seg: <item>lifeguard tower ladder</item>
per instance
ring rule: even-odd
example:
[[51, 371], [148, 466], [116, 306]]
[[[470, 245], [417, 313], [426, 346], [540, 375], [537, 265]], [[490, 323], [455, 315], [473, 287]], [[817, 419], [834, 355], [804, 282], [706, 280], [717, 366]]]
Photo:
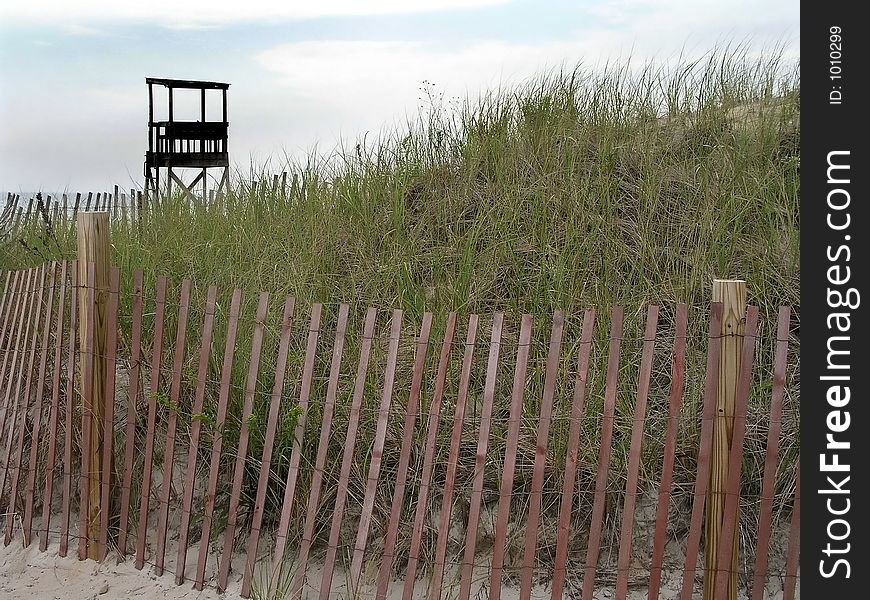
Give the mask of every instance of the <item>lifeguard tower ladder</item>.
[[[148, 136], [148, 149], [145, 159], [145, 193], [147, 197], [160, 198], [160, 171], [165, 168], [166, 194], [171, 195], [174, 181], [192, 201], [197, 200], [193, 188], [202, 181], [203, 202], [208, 199], [208, 169], [217, 168], [223, 169], [216, 192], [221, 193], [228, 181], [228, 149], [227, 90], [230, 84], [217, 82], [156, 78], [146, 78], [149, 102]], [[175, 90], [200, 90], [200, 119], [196, 121], [175, 120], [173, 103]], [[164, 121], [154, 121], [154, 85], [162, 86], [168, 89], [168, 119]], [[207, 121], [206, 90], [221, 90], [220, 120]], [[198, 173], [191, 183], [185, 183], [178, 173], [177, 169], [198, 169]]]

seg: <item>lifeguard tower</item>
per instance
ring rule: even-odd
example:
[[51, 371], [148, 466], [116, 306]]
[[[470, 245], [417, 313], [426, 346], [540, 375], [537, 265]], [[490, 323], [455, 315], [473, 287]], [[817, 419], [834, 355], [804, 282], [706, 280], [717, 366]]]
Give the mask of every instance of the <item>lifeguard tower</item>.
[[[160, 194], [161, 168], [164, 172], [166, 195], [171, 194], [173, 181], [193, 200], [197, 200], [193, 188], [202, 181], [203, 202], [208, 199], [208, 169], [223, 168], [217, 189], [218, 194], [227, 185], [229, 164], [227, 143], [228, 139], [227, 98], [228, 83], [160, 78], [146, 78], [149, 99], [148, 142], [144, 171], [146, 196], [157, 198]], [[176, 90], [184, 90], [185, 95], [199, 91], [199, 120], [175, 120], [174, 97]], [[168, 120], [155, 120], [154, 99], [154, 86], [162, 86], [168, 90]], [[220, 120], [206, 120], [212, 113], [206, 111], [206, 93], [212, 89], [220, 92]], [[197, 169], [197, 174], [189, 184], [184, 182], [180, 169]]]

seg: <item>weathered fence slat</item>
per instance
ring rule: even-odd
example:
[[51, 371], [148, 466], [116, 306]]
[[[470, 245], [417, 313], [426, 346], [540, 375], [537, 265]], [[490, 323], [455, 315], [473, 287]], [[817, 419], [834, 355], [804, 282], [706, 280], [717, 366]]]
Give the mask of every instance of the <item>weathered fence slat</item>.
[[80, 561], [89, 557], [89, 531], [91, 471], [91, 449], [93, 444], [92, 415], [94, 410], [95, 342], [96, 320], [95, 316], [96, 300], [96, 264], [90, 261], [86, 266], [87, 270], [86, 289], [86, 320], [85, 324], [87, 345], [83, 350], [84, 365], [82, 403], [81, 402], [82, 431], [80, 447], [81, 451], [79, 510], [79, 536], [78, 555]]
[[484, 480], [486, 456], [488, 450], [496, 383], [499, 363], [504, 315], [499, 312], [493, 318], [488, 361], [484, 386], [474, 473], [468, 517], [459, 596], [460, 600], [469, 600], [475, 556]]
[[148, 410], [142, 485], [140, 493], [139, 515], [137, 525], [137, 536], [135, 568], [141, 570], [144, 566], [144, 556], [148, 531], [148, 521], [151, 487], [158, 396], [161, 378], [161, 367], [163, 351], [164, 324], [166, 301], [167, 278], [161, 275], [157, 282], [154, 324], [154, 333], [152, 345], [152, 357], [150, 375], [150, 388], [147, 396]]
[[794, 600], [797, 580], [797, 573], [799, 564], [800, 546], [800, 461], [796, 460], [796, 478], [794, 498], [787, 553], [786, 570], [784, 582], [783, 600]]
[[420, 413], [420, 399], [432, 322], [432, 313], [425, 313], [417, 341], [411, 386], [405, 413], [398, 469], [393, 495], [387, 531], [384, 542], [384, 548], [377, 578], [376, 600], [385, 600], [392, 568], [399, 528], [399, 522], [403, 506], [415, 426]]
[[22, 280], [22, 270], [7, 272], [7, 279], [2, 300], [2, 325], [0, 325], [0, 348], [3, 352], [3, 362], [0, 368], [0, 381], [4, 381], [7, 361], [7, 358], [9, 354], [7, 342], [14, 330], [15, 315], [20, 295], [20, 283]]
[[443, 580], [452, 510], [457, 468], [469, 389], [479, 318], [476, 314], [469, 315], [469, 321], [454, 417], [448, 461], [441, 506], [439, 514], [439, 522], [435, 561], [430, 588], [429, 600], [440, 600]]
[[582, 326], [574, 393], [571, 406], [570, 423], [557, 533], [556, 557], [551, 588], [551, 600], [561, 600], [567, 576], [568, 543], [570, 534], [570, 524], [579, 457], [579, 445], [585, 406], [586, 388], [595, 322], [595, 311], [590, 309], [585, 312]]
[[658, 600], [661, 584], [664, 555], [667, 537], [668, 517], [672, 489], [677, 435], [679, 428], [679, 417], [685, 386], [686, 356], [688, 317], [688, 308], [686, 304], [678, 304], [676, 310], [676, 328], [672, 364], [668, 419], [666, 432], [661, 480], [658, 499], [655, 529], [648, 590], [648, 600]]
[[216, 286], [209, 286], [207, 293], [200, 348], [196, 387], [191, 415], [190, 438], [185, 474], [184, 490], [175, 573], [175, 580], [177, 585], [183, 584], [185, 579], [185, 569], [188, 546], [192, 502], [196, 479], [196, 464], [199, 448], [204, 402], [215, 320], [217, 291]]
[[72, 473], [74, 456], [73, 443], [73, 422], [75, 394], [75, 369], [78, 338], [77, 334], [78, 324], [79, 297], [78, 290], [78, 260], [73, 260], [70, 264], [71, 293], [70, 298], [70, 322], [66, 372], [66, 392], [64, 427], [64, 459], [62, 488], [61, 531], [61, 537], [59, 547], [59, 555], [63, 557], [67, 556], [68, 550], [70, 520]]
[[115, 394], [119, 318], [118, 315], [120, 288], [120, 270], [116, 267], [112, 267], [109, 276], [109, 294], [107, 308], [107, 315], [105, 393], [106, 401], [103, 430], [104, 432], [103, 445], [101, 493], [100, 534], [98, 544], [98, 556], [100, 561], [105, 560], [109, 534], [109, 520], [111, 512], [111, 492], [113, 484]]
[[528, 368], [533, 320], [532, 315], [524, 314], [521, 319], [521, 323], [507, 427], [506, 448], [502, 468], [493, 552], [490, 577], [490, 600], [496, 600], [500, 598], [504, 560], [504, 550], [510, 513], [520, 429]]
[[585, 562], [582, 589], [582, 600], [592, 600], [598, 563], [603, 522], [609, 466], [611, 455], [611, 446], [615, 416], [615, 408], [617, 392], [621, 341], [623, 330], [624, 311], [622, 306], [615, 306], [612, 311], [612, 318], [603, 413], [598, 465], [589, 538]]
[[183, 279], [179, 299], [179, 307], [176, 336], [174, 348], [174, 358], [171, 376], [166, 437], [166, 442], [163, 459], [163, 469], [160, 496], [160, 510], [158, 519], [156, 553], [154, 569], [158, 576], [163, 574], [165, 561], [165, 549], [169, 511], [170, 496], [173, 478], [176, 435], [180, 398], [182, 371], [186, 355], [186, 341], [191, 295], [191, 283], [189, 279]]
[[281, 334], [275, 368], [275, 378], [269, 407], [269, 411], [257, 486], [257, 492], [248, 542], [246, 565], [243, 574], [241, 595], [246, 598], [250, 596], [252, 579], [257, 553], [267, 487], [271, 465], [273, 447], [277, 430], [281, 397], [284, 387], [295, 306], [295, 298], [289, 295], [285, 302], [281, 330]]
[[723, 303], [716, 302], [711, 304], [710, 325], [708, 336], [708, 355], [701, 421], [701, 428], [694, 489], [694, 495], [683, 575], [683, 579], [680, 600], [691, 600], [694, 587], [696, 568], [701, 537], [702, 525], [710, 476], [713, 433], [713, 426], [719, 382], [719, 366], [722, 344], [721, 330], [723, 314]]
[[537, 534], [540, 521], [546, 457], [559, 365], [559, 359], [565, 319], [563, 311], [555, 311], [553, 315], [544, 386], [536, 436], [535, 457], [531, 493], [530, 493], [523, 561], [521, 569], [521, 598], [528, 598], [531, 594], [533, 573], [536, 556]]
[[[13, 440], [17, 431], [18, 416], [20, 405], [21, 386], [24, 378], [25, 371], [22, 366], [27, 357], [26, 350], [31, 340], [31, 325], [34, 320], [38, 320], [34, 314], [34, 305], [38, 304], [37, 292], [42, 286], [37, 284], [36, 274], [39, 269], [31, 269], [28, 274], [28, 279], [25, 293], [22, 297], [22, 307], [10, 371], [5, 394], [3, 431], [8, 430], [3, 451], [3, 471], [0, 480], [0, 497], [2, 497], [9, 474]], [[15, 499], [14, 494], [10, 493], [6, 508], [3, 512], [7, 514], [7, 528], [11, 529], [15, 511]], [[17, 378], [13, 377], [15, 372], [18, 363]], [[15, 391], [10, 399], [13, 387]], [[8, 545], [9, 539], [4, 542]]]
[[119, 560], [127, 555], [128, 547], [129, 513], [135, 450], [135, 435], [138, 413], [138, 406], [141, 371], [140, 363], [142, 352], [142, 323], [144, 299], [144, 279], [142, 269], [137, 269], [133, 276], [133, 291], [131, 345], [130, 354], [130, 367], [128, 379], [128, 388], [127, 419], [125, 437], [124, 472], [121, 492], [119, 530], [117, 546], [119, 554]]
[[332, 512], [332, 519], [329, 529], [329, 541], [326, 548], [326, 558], [323, 564], [323, 574], [321, 580], [321, 589], [329, 589], [332, 582], [341, 524], [348, 493], [348, 482], [353, 461], [357, 433], [359, 429], [360, 411], [365, 393], [366, 376], [368, 369], [377, 315], [377, 311], [373, 308], [369, 308], [366, 312], [365, 324], [363, 328], [363, 336], [356, 376], [353, 389], [353, 398], [351, 402], [344, 445], [344, 451], [341, 458], [341, 471], [338, 478], [338, 488], [335, 495], [335, 505]]
[[317, 303], [312, 306], [298, 401], [297, 403], [301, 412], [295, 427], [293, 445], [283, 497], [281, 513], [276, 538], [269, 589], [276, 590], [281, 585], [283, 578], [284, 553], [291, 520], [291, 515], [297, 482], [307, 415], [313, 378], [322, 313], [322, 304]]
[[[341, 304], [339, 311], [324, 407], [321, 430], [311, 483], [297, 565], [297, 571], [292, 590], [294, 598], [300, 598], [306, 578], [307, 562], [312, 542], [325, 466], [327, 446], [330, 436], [335, 406], [349, 311], [349, 305]], [[323, 577], [327, 577], [328, 573], [334, 566], [335, 548], [332, 541], [337, 541], [336, 519], [340, 522], [347, 493], [347, 484], [360, 413], [376, 315], [375, 309], [369, 308], [366, 314], [359, 364], [345, 443], [341, 474], [339, 481], [333, 513], [332, 526], [324, 566]]]
[[744, 448], [744, 442], [749, 397], [751, 389], [758, 320], [758, 308], [751, 306], [747, 308], [740, 375], [736, 392], [736, 402], [727, 483], [727, 495], [725, 499], [721, 534], [719, 541], [717, 569], [715, 579], [715, 598], [727, 598], [729, 581], [737, 574], [732, 572], [732, 553], [737, 551], [735, 533], [739, 511], [740, 487]]
[[212, 524], [223, 439], [222, 432], [226, 418], [239, 321], [242, 298], [242, 293], [240, 289], [236, 288], [233, 293], [226, 333], [226, 338], [218, 401], [218, 406], [212, 443], [207, 489], [203, 514], [202, 527], [194, 588], [198, 590], [203, 590]]
[[[11, 389], [13, 385], [15, 366], [19, 353], [24, 322], [24, 316], [29, 298], [32, 275], [32, 271], [22, 271], [16, 272], [16, 283], [14, 303], [14, 307], [10, 307], [11, 312], [7, 316], [8, 325], [4, 324], [3, 337], [4, 348], [2, 368], [0, 366], [0, 383], [5, 383], [5, 390], [0, 410], [0, 437], [4, 434], [10, 409]], [[4, 458], [4, 482], [6, 464]], [[4, 488], [0, 485], [0, 494]], [[10, 366], [7, 374], [7, 364]]]
[[403, 600], [411, 600], [416, 579], [416, 570], [419, 559], [419, 551], [422, 538], [423, 524], [429, 504], [429, 496], [434, 460], [435, 449], [440, 423], [441, 408], [456, 326], [456, 312], [450, 312], [448, 319], [440, 356], [433, 394], [433, 399], [430, 405], [427, 427], [427, 435], [420, 483], [411, 535], [408, 563], [406, 571], [403, 593]]
[[36, 396], [30, 440], [28, 467], [28, 473], [25, 497], [25, 507], [23, 525], [23, 534], [25, 547], [30, 545], [32, 533], [32, 524], [37, 473], [37, 458], [41, 438], [42, 416], [45, 393], [45, 381], [51, 325], [53, 310], [58, 266], [56, 262], [52, 262], [50, 270], [48, 289], [48, 298], [44, 308], [40, 356], [37, 379], [35, 385]]
[[648, 307], [641, 363], [639, 371], [636, 403], [630, 445], [626, 487], [624, 499], [617, 568], [616, 600], [625, 600], [628, 594], [629, 572], [632, 550], [635, 510], [638, 492], [638, 482], [643, 440], [643, 436], [654, 356], [659, 307], [652, 305]]
[[[12, 299], [15, 295], [14, 289], [17, 284], [18, 276], [19, 271], [8, 271], [6, 277], [2, 296], [0, 296], [0, 319], [2, 319], [2, 325], [0, 325], [0, 351], [2, 351], [5, 340], [9, 309], [12, 303]], [[2, 377], [5, 369], [0, 370], [0, 377]], [[2, 216], [0, 216], [0, 222], [2, 222]]]
[[780, 437], [782, 426], [782, 411], [787, 372], [787, 364], [790, 322], [790, 308], [785, 306], [779, 309], [775, 351], [772, 395], [771, 399], [769, 424], [760, 503], [759, 526], [756, 550], [755, 570], [750, 600], [762, 600], [767, 579], [769, 544], [771, 536], [773, 506], [776, 484], [776, 470], [778, 465]]
[[[18, 514], [17, 506], [18, 500], [18, 489], [21, 479], [20, 475], [23, 465], [23, 456], [32, 389], [32, 378], [40, 331], [40, 311], [43, 305], [46, 288], [46, 264], [40, 268], [40, 280], [36, 295], [32, 304], [32, 315], [31, 319], [34, 327], [30, 341], [30, 345], [27, 370], [26, 370], [24, 394], [17, 413], [21, 418], [13, 420], [13, 425], [17, 425], [17, 438], [15, 454], [12, 465], [11, 487], [6, 512], [13, 518], [7, 518], [5, 541], [6, 546], [11, 542], [15, 518]], [[10, 432], [10, 438], [15, 437], [14, 433]]]
[[[362, 508], [350, 570], [350, 589], [354, 593], [359, 584], [364, 554], [372, 517], [377, 483], [379, 478], [394, 386], [403, 314], [401, 310], [395, 309], [392, 314], [387, 363], [385, 371], [383, 388], [369, 468]], [[320, 599], [327, 600], [331, 585], [321, 586]]]
[[250, 431], [249, 420], [253, 410], [259, 371], [268, 306], [269, 296], [268, 292], [261, 292], [259, 297], [248, 372], [246, 378], [241, 426], [237, 448], [227, 523], [224, 533], [224, 542], [217, 582], [217, 587], [220, 592], [225, 591], [231, 563], [233, 545], [237, 523], [241, 489], [243, 483]]
[[63, 348], [66, 297], [68, 269], [68, 261], [62, 261], [61, 268], [58, 305], [55, 320], [55, 350], [52, 377], [51, 405], [49, 415], [48, 448], [46, 460], [46, 473], [44, 490], [40, 534], [40, 551], [47, 551], [52, 511], [52, 502], [57, 454], [58, 413], [60, 400]]

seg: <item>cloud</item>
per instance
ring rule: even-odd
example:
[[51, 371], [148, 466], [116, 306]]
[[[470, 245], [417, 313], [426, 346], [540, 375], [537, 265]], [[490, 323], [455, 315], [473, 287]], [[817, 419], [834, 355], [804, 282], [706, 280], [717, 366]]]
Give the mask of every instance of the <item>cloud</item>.
[[109, 37], [114, 35], [110, 32], [88, 26], [77, 24], [66, 24], [61, 27], [63, 32], [70, 36], [93, 37]]
[[115, 0], [31, 0], [27, 2], [4, 2], [0, 11], [0, 21], [7, 23], [48, 23], [121, 21], [154, 22], [183, 28], [192, 26], [275, 20], [302, 20], [326, 17], [402, 14], [433, 12], [503, 4], [509, 0], [347, 0], [322, 0], [315, 2], [260, 0], [248, 0], [242, 3], [235, 0], [189, 0], [181, 3], [176, 0], [152, 0], [148, 2], [119, 2]]

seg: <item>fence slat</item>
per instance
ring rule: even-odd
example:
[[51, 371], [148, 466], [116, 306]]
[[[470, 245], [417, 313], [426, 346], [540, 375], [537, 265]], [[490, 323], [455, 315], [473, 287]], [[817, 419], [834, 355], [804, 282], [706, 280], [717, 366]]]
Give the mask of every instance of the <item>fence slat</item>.
[[335, 505], [332, 512], [332, 520], [329, 530], [329, 541], [326, 547], [326, 557], [323, 562], [323, 573], [319, 589], [328, 591], [332, 584], [332, 576], [335, 569], [335, 562], [341, 525], [348, 493], [348, 482], [353, 461], [360, 416], [360, 412], [365, 394], [366, 376], [368, 369], [377, 314], [377, 310], [370, 307], [366, 313], [359, 363], [357, 369], [347, 426], [347, 432], [344, 443], [344, 451], [341, 458], [341, 470], [338, 480], [338, 487], [335, 494]]
[[662, 474], [658, 499], [655, 530], [648, 591], [648, 600], [658, 600], [661, 584], [663, 563], [667, 534], [669, 508], [672, 491], [676, 444], [679, 427], [679, 417], [685, 385], [688, 308], [686, 304], [678, 304], [676, 310], [676, 328], [672, 362], [671, 387], [670, 391], [668, 421], [666, 430]]
[[768, 433], [760, 503], [759, 526], [756, 550], [756, 557], [751, 600], [762, 600], [767, 580], [768, 557], [772, 523], [773, 503], [776, 490], [776, 470], [778, 465], [780, 437], [782, 426], [782, 406], [787, 374], [787, 364], [790, 322], [790, 307], [784, 306], [779, 309], [776, 341], [773, 382]]
[[170, 385], [169, 406], [165, 449], [163, 459], [163, 469], [160, 496], [160, 510], [158, 518], [156, 554], [154, 572], [159, 576], [163, 574], [165, 561], [165, 549], [169, 512], [170, 495], [172, 488], [175, 457], [174, 458], [178, 415], [181, 400], [180, 398], [182, 371], [186, 356], [186, 340], [189, 315], [191, 291], [191, 283], [189, 279], [183, 279], [179, 299], [179, 309], [175, 342], [173, 366]]
[[521, 319], [521, 323], [509, 412], [505, 454], [503, 463], [497, 514], [490, 579], [490, 600], [500, 599], [505, 546], [511, 503], [522, 413], [523, 402], [525, 393], [533, 320], [531, 315], [525, 313]]
[[68, 263], [64, 260], [61, 264], [59, 295], [55, 324], [55, 345], [54, 362], [52, 374], [52, 388], [48, 430], [48, 448], [46, 460], [46, 476], [43, 494], [43, 502], [40, 533], [40, 551], [47, 551], [52, 511], [52, 502], [57, 454], [58, 415], [59, 408], [61, 375], [63, 366], [63, 345], [65, 313], [68, 267]]
[[247, 457], [247, 448], [250, 434], [249, 425], [249, 419], [252, 413], [256, 391], [267, 313], [269, 296], [268, 292], [260, 292], [248, 372], [246, 378], [243, 411], [235, 464], [227, 523], [224, 533], [224, 543], [217, 583], [217, 587], [220, 592], [225, 591], [229, 573], [238, 515], [238, 509], [244, 476], [244, 468]]
[[617, 568], [616, 600], [625, 600], [628, 594], [629, 570], [631, 561], [635, 511], [638, 489], [638, 482], [643, 441], [643, 436], [653, 363], [659, 310], [659, 306], [649, 305], [647, 314], [641, 363], [639, 371], [637, 393], [630, 445], [626, 487], [623, 508]]
[[475, 555], [484, 479], [486, 458], [488, 449], [500, 350], [504, 316], [503, 313], [496, 313], [493, 318], [489, 355], [484, 386], [474, 473], [468, 517], [459, 596], [460, 600], [468, 600], [470, 596], [471, 581]]
[[279, 346], [275, 368], [275, 378], [270, 402], [269, 411], [257, 486], [257, 492], [248, 542], [246, 566], [243, 573], [241, 596], [246, 598], [250, 596], [252, 577], [256, 559], [266, 497], [266, 492], [270, 471], [273, 447], [276, 435], [281, 401], [286, 373], [295, 305], [295, 298], [288, 296], [285, 302]]
[[81, 455], [79, 509], [79, 539], [78, 552], [79, 560], [85, 560], [89, 555], [89, 532], [91, 469], [91, 449], [93, 445], [92, 416], [94, 403], [95, 352], [96, 306], [96, 264], [90, 261], [86, 266], [86, 302], [88, 307], [86, 311], [87, 318], [85, 323], [87, 346], [83, 349], [84, 357], [83, 391], [81, 404], [82, 432], [80, 445]]
[[77, 355], [78, 330], [78, 261], [73, 259], [70, 263], [70, 277], [71, 285], [68, 348], [67, 352], [64, 430], [64, 457], [61, 520], [61, 537], [59, 547], [59, 555], [64, 558], [68, 552], [72, 484], [73, 452], [73, 406], [76, 394], [75, 389], [75, 367]]
[[[370, 465], [350, 571], [350, 590], [357, 590], [360, 578], [365, 550], [373, 512], [376, 488], [380, 473], [386, 436], [394, 385], [403, 314], [401, 310], [394, 310], [392, 314], [392, 322], [382, 396], [379, 408], [374, 443], [370, 460]], [[328, 600], [329, 586], [321, 586], [320, 600]]]
[[799, 565], [800, 545], [800, 460], [796, 460], [796, 480], [794, 496], [794, 500], [787, 552], [786, 569], [784, 580], [783, 600], [794, 600], [797, 580], [797, 573]]
[[439, 514], [439, 522], [435, 561], [430, 588], [429, 600], [440, 600], [442, 586], [453, 503], [456, 474], [463, 430], [469, 388], [479, 319], [479, 315], [473, 314], [469, 316], [469, 321], [454, 417], [452, 434], [441, 506]]
[[[3, 359], [0, 365], [0, 394], [2, 398], [0, 402], [0, 445], [6, 439], [5, 435], [6, 419], [9, 408], [9, 389], [12, 383], [15, 362], [17, 355], [20, 328], [19, 309], [23, 315], [24, 298], [30, 279], [29, 273], [21, 270], [15, 272], [12, 290], [7, 304], [2, 327], [0, 331], [0, 349]], [[13, 357], [12, 364], [8, 361]], [[7, 365], [10, 367], [7, 375]]]
[[305, 572], [308, 565], [308, 554], [311, 549], [311, 542], [314, 538], [314, 526], [317, 519], [317, 507], [320, 501], [320, 488], [323, 483], [323, 469], [326, 464], [326, 451], [332, 426], [332, 415], [335, 410], [335, 397], [338, 392], [338, 378], [341, 373], [341, 360], [344, 349], [344, 339], [347, 332], [347, 319], [350, 308], [346, 303], [338, 307], [338, 323], [335, 329], [335, 343], [332, 349], [332, 361], [329, 367], [329, 382], [326, 387], [326, 397], [323, 404], [323, 417], [317, 449], [317, 456], [314, 460], [314, 471], [311, 475], [311, 485], [308, 495], [308, 505], [305, 510], [305, 517], [296, 568], [296, 577], [293, 583], [293, 598], [299, 600], [302, 596], [302, 591], [306, 577]]
[[715, 598], [727, 598], [729, 584], [734, 574], [731, 569], [732, 553], [737, 551], [735, 533], [739, 511], [741, 474], [744, 450], [744, 441], [749, 397], [751, 389], [759, 308], [752, 306], [747, 307], [745, 331], [742, 354], [740, 377], [737, 388], [733, 435], [729, 463], [725, 503], [718, 552], [718, 563], [715, 578]]
[[530, 597], [531, 593], [533, 572], [536, 556], [537, 535], [541, 511], [546, 457], [556, 384], [558, 375], [559, 358], [565, 318], [563, 311], [555, 311], [553, 315], [544, 386], [536, 436], [536, 449], [526, 533], [523, 561], [522, 565], [520, 598]]
[[[3, 428], [0, 432], [7, 431], [3, 453], [3, 470], [0, 479], [0, 498], [3, 495], [12, 457], [12, 442], [15, 437], [21, 387], [25, 371], [22, 366], [26, 358], [26, 349], [30, 340], [31, 330], [31, 324], [34, 318], [34, 305], [38, 302], [35, 298], [37, 291], [37, 269], [30, 269], [28, 274], [25, 292], [21, 299], [21, 311], [13, 356], [7, 384], [4, 405], [4, 419]], [[3, 512], [8, 514], [7, 521], [11, 522], [14, 518], [14, 497], [10, 495], [8, 499], [7, 507]], [[15, 391], [10, 400], [13, 386]], [[17, 363], [17, 378], [14, 377], [16, 370]]]
[[188, 546], [192, 501], [196, 480], [196, 463], [199, 450], [199, 442], [202, 426], [203, 409], [215, 320], [217, 291], [216, 285], [208, 287], [202, 331], [196, 388], [193, 401], [190, 435], [190, 440], [185, 474], [184, 493], [181, 516], [175, 578], [177, 586], [183, 584], [185, 579], [185, 569]]
[[142, 484], [140, 495], [139, 517], [137, 523], [137, 535], [135, 568], [141, 570], [144, 566], [144, 556], [148, 531], [148, 522], [150, 498], [157, 411], [157, 398], [160, 387], [166, 301], [167, 280], [166, 276], [160, 276], [157, 282], [154, 324], [154, 333], [152, 345], [152, 357], [150, 375], [150, 389], [147, 397], [148, 409]]
[[290, 523], [301, 457], [301, 453], [315, 364], [322, 312], [322, 305], [318, 303], [312, 306], [310, 323], [298, 402], [301, 413], [298, 419], [294, 433], [294, 440], [287, 477], [285, 484], [280, 520], [276, 536], [276, 543], [273, 555], [272, 571], [269, 589], [274, 590], [279, 589], [283, 579], [284, 554]]
[[406, 409], [398, 467], [387, 532], [385, 537], [383, 556], [377, 579], [376, 600], [385, 600], [391, 573], [405, 493], [415, 425], [420, 413], [420, 398], [432, 323], [432, 312], [424, 314], [416, 346], [415, 360], [410, 391]]
[[28, 463], [28, 475], [26, 487], [23, 529], [24, 543], [25, 547], [30, 545], [32, 533], [32, 524], [37, 472], [37, 457], [41, 439], [42, 416], [45, 394], [45, 379], [52, 318], [54, 307], [55, 288], [57, 281], [57, 262], [52, 262], [50, 270], [48, 297], [44, 310], [40, 356], [37, 379], [35, 383], [35, 390], [36, 396], [30, 440], [30, 451]]
[[722, 344], [721, 329], [723, 314], [723, 304], [717, 302], [711, 304], [710, 317], [710, 328], [708, 334], [708, 356], [701, 421], [701, 428], [694, 489], [694, 496], [686, 554], [680, 600], [691, 600], [694, 584], [707, 492], [710, 480], [713, 426], [719, 382], [719, 364]]
[[427, 435], [420, 483], [410, 541], [409, 557], [403, 591], [403, 600], [411, 600], [416, 579], [416, 570], [419, 559], [419, 550], [422, 539], [423, 524], [429, 504], [429, 494], [434, 463], [435, 448], [440, 424], [440, 417], [445, 385], [456, 326], [456, 312], [449, 314], [441, 350], [432, 401], [430, 405], [427, 427]]
[[203, 590], [212, 524], [223, 439], [222, 432], [224, 426], [227, 410], [235, 351], [242, 298], [241, 289], [235, 288], [232, 298], [226, 336], [225, 348], [222, 369], [217, 411], [210, 462], [208, 483], [203, 514], [202, 528], [194, 589]]
[[[27, 308], [27, 299], [29, 299], [32, 271], [16, 271], [16, 284], [14, 302], [11, 312], [6, 320], [8, 324], [4, 323], [3, 336], [3, 362], [0, 368], [0, 384], [5, 383], [5, 391], [0, 411], [0, 438], [3, 438], [10, 409], [10, 396], [15, 366], [19, 352], [24, 321], [24, 315]], [[7, 374], [7, 364], [9, 369]]]
[[[30, 402], [35, 359], [40, 330], [40, 313], [44, 300], [46, 277], [46, 267], [44, 264], [40, 269], [40, 280], [32, 306], [32, 322], [34, 327], [30, 341], [30, 345], [27, 369], [26, 369], [24, 394], [17, 413], [21, 418], [13, 420], [13, 425], [18, 424], [15, 456], [11, 465], [13, 469], [11, 481], [11, 487], [6, 512], [13, 518], [7, 518], [7, 524], [5, 538], [6, 546], [10, 543], [13, 533], [13, 526], [15, 519], [13, 515], [17, 515], [18, 490], [23, 463], [22, 461]], [[10, 441], [16, 436], [10, 435]], [[21, 392], [15, 392], [17, 396]]]
[[100, 562], [106, 559], [109, 532], [109, 519], [111, 512], [111, 490], [113, 485], [114, 441], [114, 418], [118, 333], [118, 314], [120, 287], [120, 269], [111, 266], [109, 278], [109, 294], [107, 306], [105, 395], [103, 451], [102, 464], [100, 531], [98, 546], [98, 555]]
[[130, 363], [131, 367], [129, 372], [128, 387], [127, 420], [125, 438], [124, 471], [121, 495], [118, 544], [119, 560], [127, 555], [127, 542], [129, 526], [129, 513], [135, 450], [135, 434], [137, 422], [141, 371], [140, 365], [142, 350], [142, 327], [144, 282], [143, 269], [135, 270], [133, 277], [133, 297]]
[[612, 318], [609, 347], [608, 361], [598, 465], [589, 537], [585, 562], [582, 589], [582, 600], [591, 600], [594, 588], [600, 548], [609, 465], [611, 456], [611, 442], [612, 442], [619, 369], [621, 340], [623, 329], [624, 310], [622, 306], [615, 306], [612, 311]]
[[582, 327], [574, 392], [571, 406], [570, 423], [557, 533], [556, 557], [551, 588], [551, 600], [561, 600], [567, 576], [568, 543], [570, 535], [570, 524], [579, 455], [579, 444], [585, 405], [586, 387], [595, 321], [595, 310], [589, 309], [585, 311]]
[[[2, 325], [0, 325], [0, 351], [2, 351], [5, 340], [9, 311], [12, 304], [12, 299], [15, 294], [15, 288], [18, 278], [18, 271], [7, 271], [3, 292], [0, 298], [0, 318], [2, 318]], [[0, 223], [2, 223], [6, 208], [4, 208], [4, 215], [0, 216]], [[6, 368], [0, 371], [0, 377], [1, 379]]]
[[5, 374], [8, 357], [10, 353], [6, 341], [10, 339], [15, 330], [15, 319], [20, 296], [20, 287], [23, 280], [21, 270], [15, 271], [10, 271], [7, 275], [7, 280], [2, 299], [2, 325], [0, 325], [0, 349], [3, 353], [3, 362], [0, 368], [0, 382], [5, 381]]

